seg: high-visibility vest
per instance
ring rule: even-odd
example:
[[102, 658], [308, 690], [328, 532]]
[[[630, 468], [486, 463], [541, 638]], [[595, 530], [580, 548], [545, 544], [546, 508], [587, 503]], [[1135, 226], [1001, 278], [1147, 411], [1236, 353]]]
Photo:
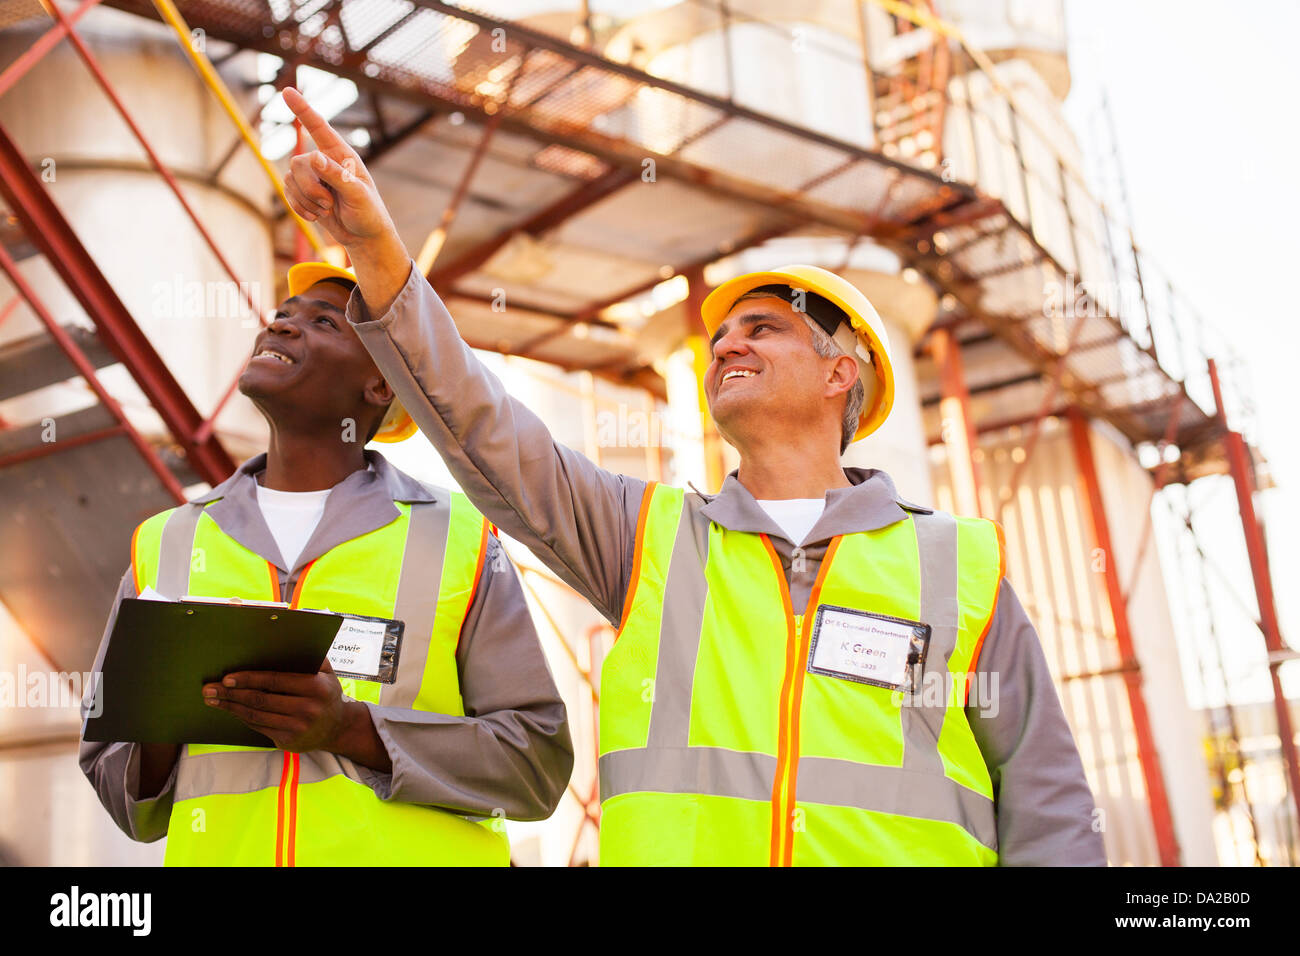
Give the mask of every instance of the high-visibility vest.
[[[470, 818], [430, 806], [380, 800], [351, 759], [322, 751], [295, 754], [268, 747], [185, 744], [180, 755], [164, 863], [170, 865], [508, 865], [509, 848], [501, 817]], [[290, 605], [402, 620], [405, 624], [395, 683], [340, 678], [346, 696], [380, 705], [463, 716], [455, 654], [462, 626], [471, 604], [487, 548], [487, 523], [462, 494], [439, 491], [434, 502], [394, 503], [400, 513], [392, 522], [332, 548], [300, 570]], [[139, 526], [132, 540], [132, 563], [137, 593], [148, 585], [173, 600], [183, 595], [282, 602], [277, 568], [223, 532], [201, 504], [190, 503], [152, 517]]]
[[[805, 608], [794, 609], [780, 558], [766, 535], [728, 530], [701, 514], [701, 497], [653, 483], [647, 490], [638, 523], [633, 571], [618, 636], [602, 667], [600, 717], [601, 865], [997, 865], [997, 833], [991, 779], [964, 712], [971, 673], [994, 610], [1004, 566], [1001, 530], [994, 522], [920, 510], [884, 528], [839, 536], [830, 543]], [[848, 608], [931, 625], [923, 674], [911, 694], [808, 670], [812, 626], [818, 606]]]

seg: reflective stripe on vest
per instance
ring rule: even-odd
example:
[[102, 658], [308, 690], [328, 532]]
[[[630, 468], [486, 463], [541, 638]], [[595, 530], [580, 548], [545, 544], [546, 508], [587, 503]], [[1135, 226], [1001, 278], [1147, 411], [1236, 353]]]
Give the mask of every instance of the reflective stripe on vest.
[[[506, 865], [510, 855], [501, 821], [462, 816], [427, 806], [381, 800], [366, 782], [383, 776], [323, 750], [294, 755], [272, 748], [188, 744], [181, 755], [166, 851], [166, 864], [298, 865]], [[486, 554], [487, 523], [463, 495], [440, 492], [433, 503], [395, 503], [401, 514], [389, 524], [338, 545], [300, 570], [290, 605], [400, 619], [405, 625], [395, 684], [341, 678], [346, 695], [383, 706], [464, 715], [454, 654]], [[275, 567], [225, 534], [199, 505], [189, 504], [153, 517], [138, 528], [131, 547], [136, 589], [152, 586], [165, 596], [240, 597], [247, 600], [283, 600]]]
[[[795, 614], [779, 557], [765, 535], [728, 531], [700, 514], [701, 498], [654, 484], [643, 502], [632, 581], [618, 638], [602, 669], [600, 724], [603, 864], [740, 865], [914, 863], [991, 865], [997, 860], [991, 780], [964, 713], [966, 683], [995, 606], [1002, 571], [1000, 534], [993, 522], [920, 513], [881, 529], [837, 537], [828, 548], [804, 613]], [[848, 607], [931, 624], [931, 638], [917, 695], [807, 671], [813, 621], [819, 604]]]

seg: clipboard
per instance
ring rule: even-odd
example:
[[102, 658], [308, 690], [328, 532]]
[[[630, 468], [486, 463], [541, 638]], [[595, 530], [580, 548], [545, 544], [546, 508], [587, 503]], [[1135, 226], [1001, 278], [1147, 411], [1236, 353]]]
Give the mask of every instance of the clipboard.
[[266, 670], [313, 674], [318, 671], [347, 615], [264, 605], [123, 599], [105, 654], [91, 712], [99, 711], [97, 718], [87, 715], [83, 735], [86, 741], [217, 744], [270, 747], [271, 741], [232, 715], [203, 703], [201, 685], [219, 681], [224, 674], [240, 670]]

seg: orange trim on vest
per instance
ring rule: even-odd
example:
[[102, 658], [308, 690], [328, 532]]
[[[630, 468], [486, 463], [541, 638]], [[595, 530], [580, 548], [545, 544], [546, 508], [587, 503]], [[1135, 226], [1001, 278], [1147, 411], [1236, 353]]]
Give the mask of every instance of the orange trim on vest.
[[296, 753], [283, 752], [282, 774], [278, 789], [277, 802], [276, 853], [275, 866], [296, 866], [295, 859], [297, 795], [300, 767], [300, 754]]
[[807, 671], [806, 662], [810, 653], [812, 623], [810, 619], [820, 600], [820, 595], [827, 572], [843, 537], [835, 536], [829, 545], [810, 593], [803, 617], [803, 626], [796, 659], [797, 668], [791, 708], [792, 722], [790, 728], [792, 752], [790, 756], [787, 802], [784, 815], [787, 836], [781, 866], [792, 866], [794, 832], [793, 828], [796, 797], [800, 734], [800, 719], [802, 704], [802, 697]]
[[[291, 608], [297, 608], [303, 586], [310, 569], [316, 564], [314, 559], [304, 566], [298, 577], [290, 603]], [[278, 574], [276, 588], [277, 598], [279, 592], [278, 579]]]
[[277, 602], [281, 602], [281, 594], [278, 570], [272, 562], [268, 561], [267, 562], [271, 583], [271, 600]]
[[640, 579], [640, 572], [646, 527], [650, 505], [657, 482], [649, 481], [644, 492], [638, 515], [634, 546], [634, 555], [629, 586], [625, 598], [619, 625], [615, 637], [616, 642], [627, 622], [633, 602], [633, 598]]
[[140, 579], [140, 568], [138, 554], [138, 537], [143, 523], [136, 526], [132, 536], [130, 548], [133, 581], [137, 596], [142, 592], [143, 588]]
[[291, 867], [295, 866], [297, 795], [300, 771], [300, 753], [292, 753], [291, 758], [291, 779], [289, 793], [289, 814], [287, 848], [287, 866]]
[[1004, 531], [999, 522], [993, 521], [997, 536], [999, 553], [999, 570], [990, 611], [987, 619], [973, 650], [971, 660], [968, 669], [963, 704], [968, 702], [971, 685], [974, 679], [982, 646], [989, 630], [997, 610], [998, 600], [1000, 596], [1001, 584], [1006, 572], [1006, 549]]
[[285, 809], [286, 786], [290, 773], [290, 754], [282, 751], [282, 775], [279, 783], [277, 795], [277, 816], [275, 866], [280, 867], [284, 865], [284, 851]]
[[776, 571], [787, 621], [787, 646], [786, 671], [782, 685], [776, 774], [774, 778], [772, 802], [772, 840], [770, 866], [791, 866], [793, 854], [793, 823], [796, 799], [799, 752], [799, 722], [806, 667], [802, 665], [809, 653], [811, 623], [809, 618], [817, 605], [825, 579], [843, 536], [833, 538], [823, 559], [803, 614], [802, 626], [797, 632], [790, 593], [781, 561], [767, 535], [762, 533], [761, 538]]
[[[299, 779], [300, 754], [285, 752], [279, 792], [278, 796], [276, 866], [295, 866], [297, 792]], [[308, 573], [314, 564], [314, 560], [303, 567], [299, 575], [290, 604], [290, 608], [297, 608], [303, 586]], [[268, 562], [275, 585], [276, 600], [280, 596], [277, 570]], [[285, 821], [287, 804], [287, 827]]]
[[760, 534], [761, 540], [773, 564], [780, 586], [780, 592], [787, 625], [786, 658], [779, 702], [779, 716], [776, 772], [774, 776], [771, 805], [770, 866], [780, 866], [782, 860], [785, 829], [783, 825], [784, 786], [789, 755], [788, 743], [789, 707], [796, 665], [797, 639], [791, 597], [781, 562], [767, 534]]

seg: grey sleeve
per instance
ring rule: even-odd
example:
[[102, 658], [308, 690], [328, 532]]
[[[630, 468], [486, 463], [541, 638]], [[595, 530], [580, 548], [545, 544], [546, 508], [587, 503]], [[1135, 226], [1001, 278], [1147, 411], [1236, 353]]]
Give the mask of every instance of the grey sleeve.
[[[83, 719], [82, 736], [79, 751], [79, 765], [117, 826], [132, 839], [142, 842], [153, 842], [166, 835], [175, 790], [178, 759], [160, 793], [147, 799], [139, 799], [139, 767], [142, 749], [140, 745], [132, 743], [88, 742], [84, 740], [85, 724]], [[93, 673], [99, 674], [122, 599], [136, 597], [132, 571], [128, 568], [119, 586], [93, 666]]]
[[1106, 866], [1102, 834], [1094, 829], [1095, 805], [1071, 731], [1067, 723], [1035, 629], [1008, 581], [1003, 577], [994, 617], [980, 653], [966, 714], [991, 775], [996, 806], [1000, 866]]
[[392, 761], [391, 775], [357, 767], [380, 799], [438, 806], [468, 814], [523, 820], [544, 820], [554, 811], [567, 786], [573, 766], [573, 747], [567, 725], [566, 708], [553, 682], [514, 567], [496, 537], [491, 536], [472, 606], [466, 617], [456, 655], [465, 717], [367, 704], [377, 731]]
[[507, 393], [499, 379], [485, 368], [462, 339], [447, 309], [412, 261], [407, 282], [385, 315], [373, 321], [358, 290], [353, 292], [346, 316], [401, 401], [476, 507], [506, 533], [523, 543], [560, 578], [579, 592], [611, 623], [618, 623], [631, 571], [636, 526], [646, 482], [605, 471], [581, 454], [554, 441], [543, 421]]

